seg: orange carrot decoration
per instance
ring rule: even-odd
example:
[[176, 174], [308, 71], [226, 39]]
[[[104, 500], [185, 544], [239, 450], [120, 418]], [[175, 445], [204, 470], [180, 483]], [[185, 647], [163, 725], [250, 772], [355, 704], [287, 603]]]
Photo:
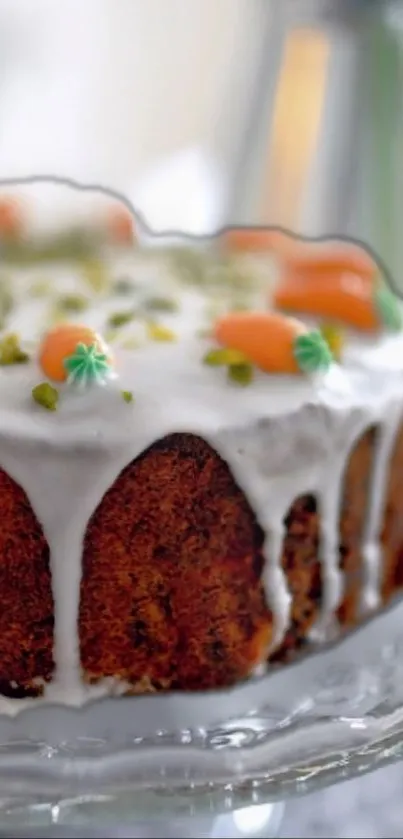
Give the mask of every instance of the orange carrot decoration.
[[310, 331], [304, 324], [297, 320], [278, 313], [258, 311], [254, 312], [233, 312], [224, 316], [216, 322], [213, 333], [218, 343], [225, 347], [243, 354], [248, 361], [267, 373], [293, 374], [310, 373], [321, 369], [326, 370], [333, 359], [327, 343], [318, 331]]
[[284, 258], [288, 271], [305, 275], [316, 273], [326, 275], [336, 272], [350, 272], [356, 274], [372, 283], [379, 276], [379, 267], [373, 258], [364, 248], [352, 242], [345, 242], [341, 240], [328, 240], [321, 242], [307, 242], [301, 241], [291, 250], [286, 253]]
[[271, 252], [280, 254], [292, 252], [295, 245], [293, 238], [286, 233], [278, 229], [258, 227], [236, 227], [229, 228], [222, 233], [220, 241], [225, 250], [235, 253], [267, 253]]
[[390, 290], [382, 285], [369, 283], [367, 278], [348, 272], [340, 271], [337, 267], [323, 275], [316, 271], [307, 275], [292, 271], [284, 275], [274, 294], [273, 304], [280, 310], [298, 315], [309, 315], [344, 324], [365, 332], [378, 332], [384, 327], [392, 331], [399, 331], [403, 324], [398, 302]]
[[106, 225], [109, 237], [112, 242], [123, 245], [131, 245], [135, 240], [134, 219], [128, 208], [123, 205], [115, 205], [109, 211], [106, 220]]
[[23, 216], [20, 204], [16, 198], [9, 197], [0, 198], [0, 239], [14, 240], [19, 238], [23, 231]]
[[46, 376], [53, 381], [62, 382], [67, 380], [69, 373], [65, 362], [75, 354], [79, 345], [86, 347], [95, 347], [96, 351], [102, 354], [106, 354], [106, 349], [103, 340], [95, 331], [88, 327], [74, 324], [64, 324], [56, 327], [48, 332], [43, 339], [39, 352], [39, 363]]

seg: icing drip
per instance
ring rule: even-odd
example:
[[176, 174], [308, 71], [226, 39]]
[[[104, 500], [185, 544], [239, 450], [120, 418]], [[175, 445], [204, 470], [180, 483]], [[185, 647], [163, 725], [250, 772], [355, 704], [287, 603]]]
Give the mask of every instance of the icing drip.
[[319, 497], [320, 532], [320, 559], [322, 567], [322, 599], [321, 614], [317, 628], [318, 633], [323, 632], [325, 636], [333, 619], [334, 613], [340, 603], [343, 592], [343, 579], [339, 564], [339, 519], [343, 472], [339, 467], [336, 473], [332, 475], [332, 480], [327, 482], [326, 488], [321, 489]]
[[268, 604], [274, 616], [273, 636], [268, 650], [268, 654], [274, 650], [280, 645], [289, 626], [291, 605], [291, 598], [281, 564], [283, 549], [284, 527], [281, 521], [277, 525], [273, 525], [265, 541], [264, 550], [265, 564], [262, 579]]

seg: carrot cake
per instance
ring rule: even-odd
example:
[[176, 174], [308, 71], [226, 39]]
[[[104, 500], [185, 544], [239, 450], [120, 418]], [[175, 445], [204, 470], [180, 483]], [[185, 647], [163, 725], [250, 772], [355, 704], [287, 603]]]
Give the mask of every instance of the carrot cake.
[[44, 263], [3, 264], [0, 288], [1, 323], [0, 352], [0, 581], [3, 607], [0, 617], [0, 710], [27, 697], [75, 704], [106, 694], [225, 688], [278, 666], [351, 628], [383, 606], [403, 585], [403, 362], [400, 308], [371, 258], [357, 246], [299, 243], [299, 257], [287, 241], [230, 233], [206, 243], [135, 245], [123, 252], [111, 249], [97, 262], [62, 258]]

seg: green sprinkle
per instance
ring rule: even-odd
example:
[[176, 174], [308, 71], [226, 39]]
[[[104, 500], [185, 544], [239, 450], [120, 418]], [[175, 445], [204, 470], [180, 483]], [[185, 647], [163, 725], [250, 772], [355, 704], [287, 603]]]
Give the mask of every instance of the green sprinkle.
[[134, 318], [134, 311], [127, 311], [125, 312], [117, 312], [110, 315], [108, 319], [108, 326], [114, 329], [119, 328], [131, 322]]
[[396, 332], [402, 330], [402, 314], [398, 300], [391, 290], [385, 286], [378, 287], [374, 294], [374, 303], [380, 318], [383, 324], [388, 330]]
[[147, 331], [149, 339], [160, 342], [171, 342], [176, 341], [177, 337], [174, 331], [162, 325], [151, 322], [147, 323]]
[[228, 378], [237, 384], [242, 386], [246, 386], [250, 384], [253, 379], [253, 368], [251, 364], [247, 363], [242, 363], [238, 364], [229, 365], [228, 370]]
[[247, 364], [248, 361], [244, 354], [236, 350], [225, 348], [218, 349], [212, 349], [204, 356], [203, 360], [204, 364], [211, 366], [241, 366]]
[[29, 360], [29, 355], [21, 349], [19, 339], [16, 334], [9, 334], [0, 339], [0, 365], [4, 366], [9, 365], [27, 363]]
[[89, 303], [88, 299], [81, 295], [77, 294], [67, 294], [60, 297], [56, 302], [56, 308], [63, 312], [78, 313], [85, 311], [88, 307]]
[[32, 390], [32, 396], [35, 402], [50, 411], [56, 411], [59, 398], [59, 393], [54, 387], [47, 382], [42, 382], [34, 387]]
[[145, 300], [143, 303], [144, 308], [149, 311], [172, 313], [176, 312], [178, 310], [178, 306], [177, 302], [173, 299], [162, 297], [151, 297]]
[[308, 374], [320, 370], [326, 371], [332, 362], [333, 357], [327, 342], [317, 329], [308, 333], [298, 336], [294, 342], [294, 356], [301, 371]]
[[132, 403], [134, 399], [133, 394], [131, 391], [123, 390], [121, 392], [123, 400], [127, 403]]

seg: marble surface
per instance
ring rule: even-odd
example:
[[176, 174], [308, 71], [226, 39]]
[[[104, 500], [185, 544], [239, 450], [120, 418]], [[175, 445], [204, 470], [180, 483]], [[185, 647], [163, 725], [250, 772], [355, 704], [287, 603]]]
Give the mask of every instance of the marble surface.
[[403, 764], [397, 764], [361, 777], [329, 788], [302, 798], [291, 801], [287, 804], [279, 836], [283, 839], [326, 839], [380, 839], [384, 837], [403, 837]]

